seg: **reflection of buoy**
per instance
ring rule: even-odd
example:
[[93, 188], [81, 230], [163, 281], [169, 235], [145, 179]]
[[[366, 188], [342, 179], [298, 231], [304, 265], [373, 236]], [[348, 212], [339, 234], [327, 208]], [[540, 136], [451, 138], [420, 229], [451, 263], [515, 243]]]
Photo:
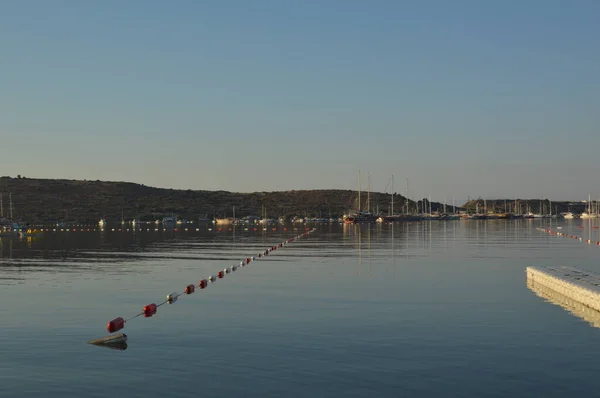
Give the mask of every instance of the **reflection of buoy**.
[[113, 335], [98, 339], [88, 341], [88, 344], [109, 348], [117, 350], [124, 350], [128, 348], [126, 343], [127, 339], [127, 334], [116, 334], [118, 335]]

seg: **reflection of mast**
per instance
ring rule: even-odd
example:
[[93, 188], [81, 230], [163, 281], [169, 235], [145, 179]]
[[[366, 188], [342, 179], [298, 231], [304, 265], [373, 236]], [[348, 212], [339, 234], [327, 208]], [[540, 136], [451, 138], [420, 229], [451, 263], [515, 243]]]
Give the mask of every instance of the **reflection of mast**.
[[[8, 260], [12, 260], [12, 251], [13, 239], [9, 239], [8, 248]], [[3, 259], [4, 261], [4, 243], [3, 239], [0, 239], [0, 263]]]
[[391, 232], [392, 248], [392, 252], [393, 268], [392, 270], [395, 275], [395, 241], [394, 236], [395, 224], [397, 223], [391, 223]]
[[367, 239], [368, 239], [367, 243], [369, 258], [371, 255], [371, 229], [369, 225], [367, 225], [368, 230], [367, 231]]
[[358, 228], [358, 243], [359, 259], [359, 263], [362, 264], [362, 242], [360, 230], [358, 225], [355, 225], [355, 232]]

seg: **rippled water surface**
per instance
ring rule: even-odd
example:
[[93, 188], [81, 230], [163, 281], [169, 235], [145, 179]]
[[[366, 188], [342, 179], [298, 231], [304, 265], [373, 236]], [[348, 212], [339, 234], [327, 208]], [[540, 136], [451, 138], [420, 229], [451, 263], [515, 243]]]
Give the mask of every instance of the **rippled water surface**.
[[[550, 220], [473, 220], [382, 225], [317, 225], [314, 234], [277, 251], [170, 305], [161, 306], [154, 317], [132, 319], [123, 331], [129, 336], [128, 349], [120, 351], [88, 345], [87, 340], [106, 336], [105, 322], [119, 316], [128, 318], [138, 313], [145, 304], [162, 302], [168, 293], [177, 291], [303, 231], [305, 226], [265, 231], [211, 231], [205, 228], [165, 232], [50, 232], [32, 239], [0, 238], [0, 396], [160, 397], [173, 396], [248, 397], [282, 396], [289, 397], [421, 397], [594, 396], [600, 389], [598, 377], [600, 334], [596, 315], [563, 308], [561, 300], [527, 287], [525, 269], [528, 265], [570, 265], [600, 272], [600, 248], [576, 240], [550, 236], [534, 228], [550, 226]], [[552, 220], [552, 227], [596, 241], [600, 239], [594, 222]]]

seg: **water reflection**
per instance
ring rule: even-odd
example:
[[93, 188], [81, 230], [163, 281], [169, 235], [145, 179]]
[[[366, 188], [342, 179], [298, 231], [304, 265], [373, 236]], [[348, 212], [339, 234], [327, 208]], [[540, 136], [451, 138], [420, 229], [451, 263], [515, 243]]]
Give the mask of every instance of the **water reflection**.
[[272, 230], [255, 230], [247, 228], [233, 228], [215, 231], [210, 228], [191, 228], [187, 230], [143, 230], [54, 231], [46, 232], [43, 237], [31, 237], [5, 236], [0, 238], [0, 279], [13, 279], [16, 271], [46, 271], [50, 269], [62, 272], [89, 269], [122, 273], [133, 272], [141, 272], [131, 264], [142, 261], [161, 261], [177, 259], [188, 260], [226, 260], [229, 253], [237, 259], [236, 248], [244, 249], [243, 255], [247, 254], [248, 246], [256, 246], [257, 250], [293, 235], [304, 229], [284, 226]]
[[593, 327], [600, 328], [600, 312], [597, 311], [581, 303], [559, 293], [541, 284], [537, 283], [536, 284], [532, 278], [527, 278], [527, 287], [538, 296], [548, 302], [561, 307], [573, 315], [584, 320]]
[[[105, 271], [123, 273], [141, 272], [134, 265], [142, 261], [160, 262], [173, 259], [190, 260], [227, 260], [236, 256], [236, 248], [247, 254], [249, 246], [262, 247], [282, 240], [282, 236], [292, 236], [305, 228], [292, 225], [285, 225], [274, 228], [258, 228], [239, 226], [217, 229], [205, 225], [198, 228], [157, 230], [153, 229], [88, 231], [48, 231], [41, 237], [14, 238], [10, 237], [0, 237], [0, 279], [22, 278], [20, 271], [52, 270], [61, 272], [85, 270]], [[505, 252], [491, 249], [497, 247], [516, 248], [533, 252], [542, 244], [547, 247], [556, 243], [545, 234], [536, 231], [534, 227], [559, 228], [566, 233], [573, 233], [595, 242], [599, 240], [598, 219], [580, 220], [567, 220], [538, 219], [532, 220], [459, 220], [364, 224], [334, 224], [318, 225], [318, 233], [323, 240], [303, 243], [323, 256], [354, 257], [360, 266], [365, 265], [370, 269], [375, 260], [380, 261], [390, 257], [393, 265], [400, 259], [405, 260], [416, 257], [424, 257], [441, 252], [449, 252], [461, 245], [473, 248], [472, 256], [482, 258], [511, 256]], [[300, 255], [290, 251], [286, 256], [296, 256]], [[312, 250], [301, 254], [303, 256], [312, 255]], [[536, 239], [536, 246], [531, 245], [532, 239]]]

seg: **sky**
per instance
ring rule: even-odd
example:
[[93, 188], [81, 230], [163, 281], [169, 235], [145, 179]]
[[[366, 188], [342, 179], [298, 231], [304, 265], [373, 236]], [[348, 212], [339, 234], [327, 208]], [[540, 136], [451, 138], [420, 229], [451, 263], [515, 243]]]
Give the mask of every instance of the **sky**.
[[364, 190], [370, 173], [371, 190], [391, 192], [390, 178], [394, 175], [394, 191], [412, 197], [432, 200], [507, 197], [571, 200], [600, 196], [600, 71], [600, 2], [594, 0], [416, 1], [297, 0], [139, 1], [20, 0], [0, 3], [0, 175], [137, 182], [158, 187], [246, 192], [300, 189], [357, 189], [359, 169]]

